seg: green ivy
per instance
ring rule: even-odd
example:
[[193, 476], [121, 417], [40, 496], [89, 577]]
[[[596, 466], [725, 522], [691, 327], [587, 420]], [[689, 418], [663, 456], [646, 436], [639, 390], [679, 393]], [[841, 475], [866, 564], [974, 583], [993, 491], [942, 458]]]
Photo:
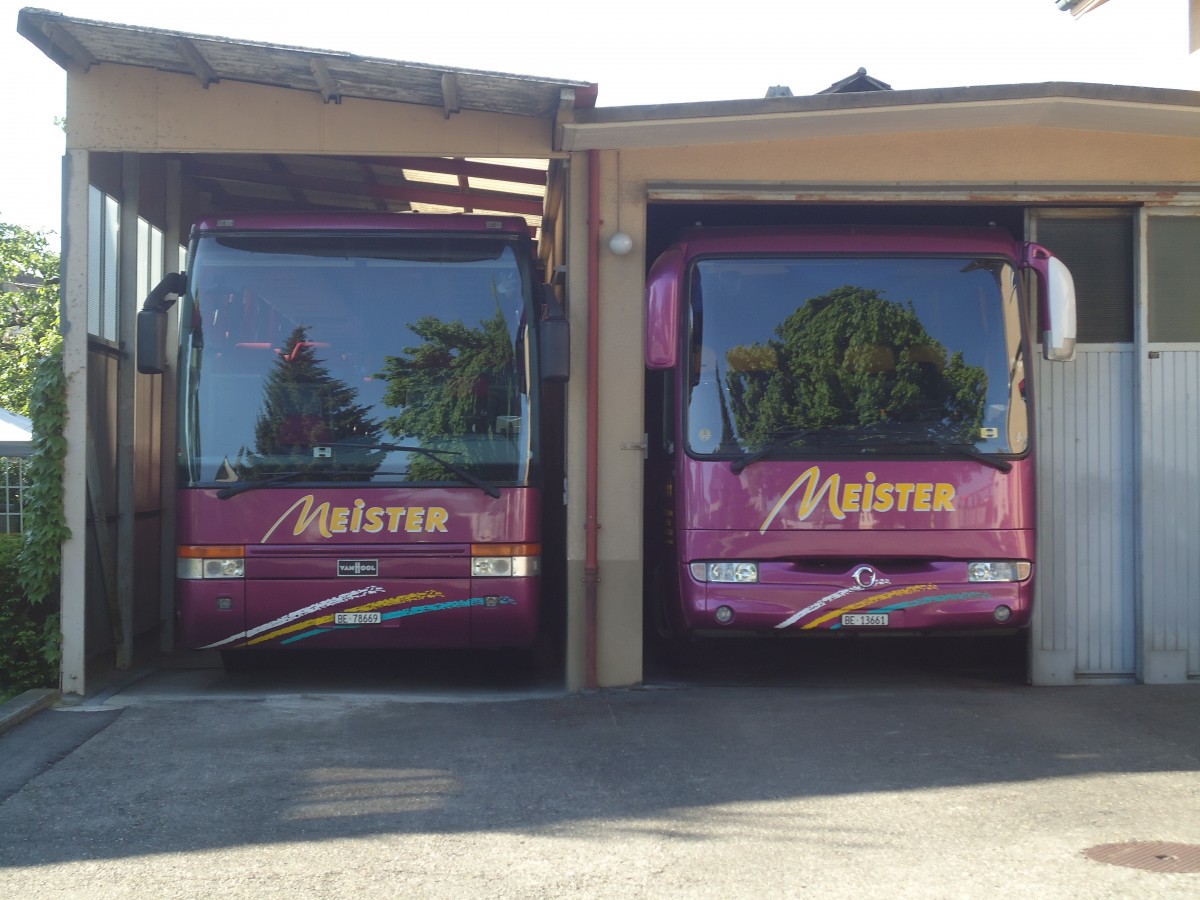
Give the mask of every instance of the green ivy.
[[66, 384], [61, 345], [37, 364], [29, 405], [33, 436], [30, 455], [26, 463], [26, 487], [24, 492], [25, 540], [19, 558], [19, 582], [31, 604], [39, 604], [56, 595], [61, 561], [61, 546], [70, 536], [64, 509], [64, 479], [67, 444], [65, 435], [66, 413]]
[[18, 558], [23, 542], [20, 534], [0, 534], [0, 699], [33, 688], [55, 686], [60, 656], [59, 617], [48, 604], [32, 604], [17, 590]]
[[37, 363], [29, 400], [29, 412], [33, 428], [32, 452], [26, 461], [23, 500], [24, 535], [3, 535], [0, 541], [0, 694], [56, 685], [61, 653], [58, 589], [62, 543], [71, 535], [65, 520], [64, 502], [66, 387], [61, 345]]

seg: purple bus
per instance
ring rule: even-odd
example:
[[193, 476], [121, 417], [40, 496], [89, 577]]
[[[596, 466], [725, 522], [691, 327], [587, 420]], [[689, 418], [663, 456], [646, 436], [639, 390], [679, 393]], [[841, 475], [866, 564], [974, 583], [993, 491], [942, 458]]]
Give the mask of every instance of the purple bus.
[[[658, 258], [648, 278], [646, 332], [648, 447], [648, 625], [664, 636], [729, 631], [781, 634], [1016, 629], [1030, 622], [1036, 547], [1031, 367], [1027, 362], [1036, 317], [1046, 359], [1072, 359], [1075, 329], [1074, 288], [1067, 268], [1040, 246], [1016, 241], [998, 228], [884, 229], [798, 227], [763, 229], [693, 229]], [[1040, 302], [1034, 315], [1025, 304], [1025, 271], [1034, 272]]]
[[528, 225], [519, 218], [452, 215], [348, 214], [260, 215], [201, 219], [191, 231], [188, 273], [170, 275], [148, 296], [138, 321], [138, 370], [156, 374], [177, 354], [165, 347], [168, 295], [178, 294], [177, 611], [180, 640], [189, 648], [218, 649], [232, 668], [262, 648], [489, 648], [529, 646], [538, 634], [542, 551], [543, 381], [562, 381], [568, 373], [566, 322], [551, 290], [538, 282]]

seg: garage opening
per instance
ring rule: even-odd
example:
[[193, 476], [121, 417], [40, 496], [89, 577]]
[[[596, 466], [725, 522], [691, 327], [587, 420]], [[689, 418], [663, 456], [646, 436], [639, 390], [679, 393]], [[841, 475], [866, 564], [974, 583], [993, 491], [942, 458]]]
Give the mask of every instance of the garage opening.
[[[1005, 679], [1024, 681], [1035, 555], [1032, 428], [1037, 344], [1021, 273], [1028, 204], [651, 202], [647, 208], [648, 284], [647, 354], [646, 417], [644, 636], [647, 678], [680, 663], [692, 675], [741, 669], [759, 674], [768, 659], [811, 675], [814, 658], [829, 666], [885, 655], [971, 667], [988, 662]], [[726, 236], [725, 228], [758, 230], [754, 240]]]
[[[116, 583], [118, 532], [101, 518], [89, 528], [88, 654], [99, 663], [129, 635], [139, 644], [220, 650], [230, 667], [244, 668], [261, 637], [346, 646], [330, 639], [355, 631], [360, 647], [390, 647], [388, 623], [407, 625], [405, 647], [522, 648], [549, 673], [561, 668], [565, 628], [564, 515], [561, 492], [544, 486], [562, 484], [564, 391], [560, 378], [539, 379], [538, 336], [529, 325], [561, 310], [561, 301], [545, 289], [562, 197], [559, 165], [548, 159], [293, 156], [244, 154], [140, 155], [132, 168], [121, 154], [92, 154], [92, 280], [89, 383], [94, 397], [119, 393], [117, 229], [132, 172], [138, 183], [139, 309], [160, 275], [168, 194], [178, 197], [182, 242], [198, 226], [192, 245], [179, 248], [180, 269], [195, 277], [170, 285], [185, 313], [163, 315], [163, 364], [138, 374], [131, 426], [139, 438], [133, 602], [122, 605]], [[470, 510], [453, 507], [462, 492], [492, 505], [510, 484], [517, 485], [530, 534], [463, 537]], [[99, 472], [119, 464], [122, 405], [92, 405], [92, 456]], [[415, 398], [405, 373], [442, 352], [453, 376], [438, 400], [430, 388]], [[369, 543], [377, 535], [414, 539], [406, 557], [387, 561], [381, 547], [318, 546], [342, 531]], [[241, 595], [226, 576], [279, 583], [290, 598], [304, 587], [305, 601], [285, 607], [267, 597]], [[446, 597], [434, 571], [442, 558], [463, 585], [487, 587], [464, 598]], [[298, 556], [289, 563], [279, 547], [249, 550], [264, 534], [294, 533]], [[294, 484], [292, 509], [250, 526], [279, 491]], [[354, 593], [357, 606], [372, 606], [339, 621], [327, 600]], [[421, 504], [394, 499], [409, 483], [438, 496]], [[490, 362], [469, 363], [471, 347], [490, 340], [497, 348]], [[519, 622], [496, 627], [482, 618], [523, 606]], [[387, 592], [371, 578], [411, 580], [412, 590]], [[494, 544], [488, 581], [469, 572]], [[472, 551], [459, 559], [437, 541], [447, 534]], [[206, 604], [207, 633], [182, 603]], [[220, 507], [210, 535], [200, 495]], [[522, 577], [538, 584], [528, 597], [508, 584]], [[309, 399], [297, 416], [283, 416], [304, 391]], [[307, 571], [320, 557], [328, 557], [329, 573]], [[501, 667], [523, 658], [507, 655], [492, 663]]]

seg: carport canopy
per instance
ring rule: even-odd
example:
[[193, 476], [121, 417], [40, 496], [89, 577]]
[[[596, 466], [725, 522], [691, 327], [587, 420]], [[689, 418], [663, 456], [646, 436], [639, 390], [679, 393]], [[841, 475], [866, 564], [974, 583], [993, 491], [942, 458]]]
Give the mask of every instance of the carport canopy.
[[[319, 94], [325, 104], [340, 104], [350, 98], [438, 107], [447, 119], [467, 110], [554, 121], [560, 109], [594, 107], [598, 87], [591, 82], [552, 79], [367, 57], [345, 52], [239, 40], [69, 17], [52, 11], [27, 8], [18, 13], [18, 31], [68, 72], [85, 73], [104, 64], [145, 68], [193, 77], [204, 89], [221, 82], [239, 82]], [[185, 155], [182, 174], [214, 198], [215, 205], [228, 212], [304, 209], [487, 213], [524, 216], [536, 234], [543, 216], [548, 164], [546, 159], [489, 160], [467, 157], [250, 154], [228, 155], [197, 153]]]

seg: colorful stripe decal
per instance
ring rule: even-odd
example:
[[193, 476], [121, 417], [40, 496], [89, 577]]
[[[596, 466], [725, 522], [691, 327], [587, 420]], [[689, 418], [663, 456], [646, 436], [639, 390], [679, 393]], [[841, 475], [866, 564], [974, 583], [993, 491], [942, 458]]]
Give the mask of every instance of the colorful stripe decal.
[[[451, 609], [485, 606], [489, 604], [486, 598], [472, 598], [464, 600], [458, 600], [407, 608], [381, 615], [384, 620], [389, 620]], [[336, 625], [329, 627], [315, 627], [309, 631], [282, 640], [281, 644], [290, 644], [311, 637], [327, 633], [333, 630], [364, 627], [355, 625]], [[498, 605], [515, 605], [517, 601], [513, 597], [498, 597]]]

